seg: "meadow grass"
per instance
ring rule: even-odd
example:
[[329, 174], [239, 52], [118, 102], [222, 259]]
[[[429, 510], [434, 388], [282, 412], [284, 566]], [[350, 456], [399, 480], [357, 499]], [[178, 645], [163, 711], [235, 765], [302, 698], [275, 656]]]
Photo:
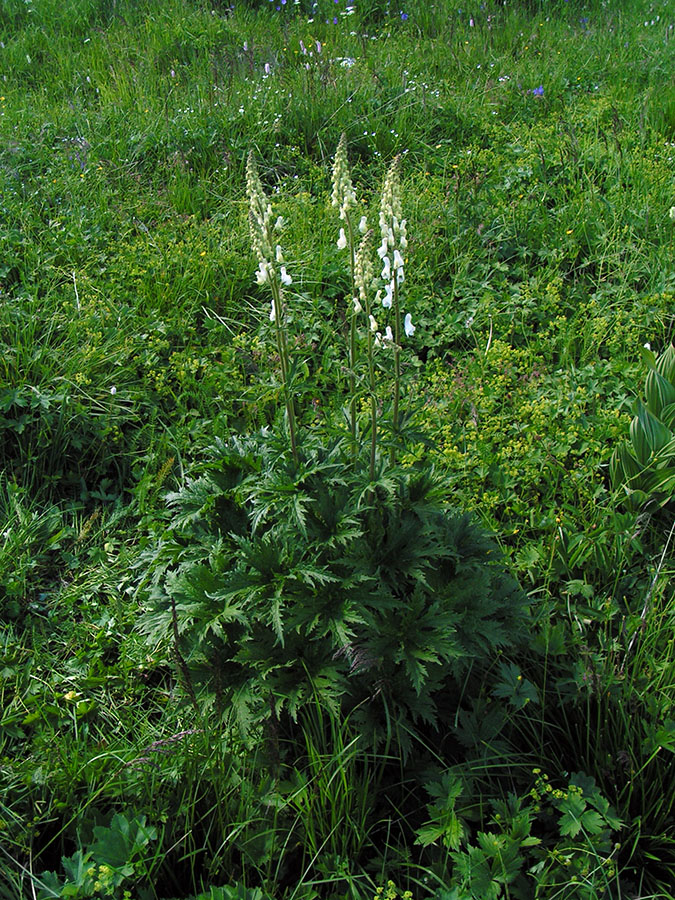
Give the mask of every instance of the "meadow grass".
[[[251, 900], [413, 895], [443, 899], [675, 897], [673, 672], [672, 501], [634, 510], [608, 475], [613, 450], [629, 435], [633, 400], [644, 388], [643, 343], [659, 354], [672, 342], [675, 299], [675, 15], [666, 0], [512, 0], [467, 6], [459, 0], [274, 1], [270, 0], [4, 0], [0, 16], [0, 896], [230, 897]], [[357, 377], [344, 349], [349, 333], [350, 271], [336, 245], [340, 221], [330, 203], [332, 157], [343, 132], [360, 210], [376, 223], [384, 174], [400, 154], [401, 199], [408, 230], [404, 303], [416, 327], [401, 349], [402, 414], [408, 434], [398, 462], [410, 472], [433, 466], [445, 479], [445, 499], [489, 528], [530, 602], [529, 637], [466, 673], [458, 703], [436, 729], [373, 746], [365, 738], [359, 707], [346, 713], [318, 681], [314, 702], [249, 732], [210, 696], [199, 647], [182, 668], [179, 640], [148, 625], [166, 583], [189, 558], [216, 568], [222, 548], [188, 501], [196, 479], [217, 478], [212, 445], [276, 430], [284, 397], [266, 284], [256, 284], [246, 196], [246, 159], [253, 149], [262, 184], [284, 224], [281, 240], [289, 273], [288, 332], [298, 424], [308, 448], [315, 434], [339, 435], [342, 409], [367, 420], [367, 391], [350, 398]], [[186, 642], [197, 616], [187, 612], [175, 631]]]

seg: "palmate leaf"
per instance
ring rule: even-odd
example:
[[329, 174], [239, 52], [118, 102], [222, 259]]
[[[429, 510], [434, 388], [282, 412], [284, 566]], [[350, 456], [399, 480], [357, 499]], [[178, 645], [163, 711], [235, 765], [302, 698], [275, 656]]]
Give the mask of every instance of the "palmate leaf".
[[[217, 575], [205, 564], [197, 564], [183, 569], [178, 573], [167, 577], [166, 586], [167, 593], [172, 597], [176, 605], [179, 634], [185, 634], [196, 630], [202, 637], [211, 632], [223, 635], [223, 627], [236, 622], [247, 628], [249, 620], [245, 608], [225, 588], [221, 577]], [[166, 625], [168, 630], [173, 624], [168, 619]]]
[[[457, 682], [469, 665], [489, 658], [494, 646], [512, 643], [520, 628], [525, 599], [491, 561], [498, 558], [493, 544], [469, 517], [448, 512], [439, 505], [443, 492], [432, 472], [393, 468], [381, 457], [373, 482], [364, 466], [353, 464], [349, 443], [322, 448], [310, 438], [296, 461], [273, 435], [257, 435], [240, 451], [232, 442], [202, 468], [202, 482], [192, 482], [184, 506], [181, 492], [171, 499], [183, 532], [164, 541], [158, 553], [158, 587], [150, 602], [154, 633], [163, 624], [165, 636], [171, 637], [171, 598], [175, 603], [187, 660], [207, 702], [209, 691], [218, 693], [217, 707], [236, 702], [233, 695], [247, 685], [250, 699], [238, 714], [243, 729], [270, 717], [269, 698], [273, 695], [280, 712], [294, 717], [311, 696], [312, 682], [321, 686], [321, 694], [352, 713], [375, 744], [387, 735], [404, 754], [410, 752], [415, 731], [435, 727], [441, 700], [444, 716], [452, 713], [459, 693]], [[234, 523], [230, 533], [224, 533], [225, 522]], [[237, 452], [248, 454], [237, 463]], [[248, 447], [258, 442], [256, 455]]]
[[166, 498], [169, 506], [175, 510], [172, 520], [172, 527], [179, 531], [191, 525], [196, 521], [207, 517], [213, 509], [217, 499], [222, 493], [220, 489], [211, 478], [205, 476], [188, 483], [180, 492], [169, 493]]

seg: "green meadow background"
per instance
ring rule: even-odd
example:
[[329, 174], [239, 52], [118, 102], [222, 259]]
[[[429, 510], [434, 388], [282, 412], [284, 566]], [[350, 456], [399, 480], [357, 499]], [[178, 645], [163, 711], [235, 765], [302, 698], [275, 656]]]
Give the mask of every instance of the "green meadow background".
[[[213, 900], [415, 899], [454, 900], [648, 898], [675, 897], [674, 418], [675, 364], [670, 356], [675, 306], [675, 10], [668, 0], [352, 0], [0, 0], [0, 897], [209, 898]], [[283, 390], [267, 285], [256, 284], [246, 191], [246, 159], [251, 149], [276, 218], [292, 283], [286, 293], [297, 414], [318, 475], [336, 485], [352, 465], [341, 419], [352, 383], [345, 364], [352, 286], [331, 197], [333, 156], [343, 132], [359, 206], [376, 230], [383, 178], [398, 154], [408, 243], [402, 301], [416, 328], [401, 346], [402, 403], [408, 423], [389, 482], [384, 460], [378, 496], [392, 498], [420, 471], [439, 485], [434, 504], [470, 513], [470, 539], [518, 581], [523, 612], [477, 660], [433, 689], [434, 716], [400, 740], [392, 704], [373, 738], [348, 703], [349, 672], [332, 673], [296, 701], [259, 711], [268, 673], [251, 682], [258, 693], [237, 710], [204, 675], [212, 642], [228, 630], [220, 612], [199, 617], [255, 540], [255, 530], [231, 544], [205, 512], [231, 503], [235, 523], [261, 500], [254, 490], [234, 501], [222, 447], [240, 446], [241, 476], [261, 481], [286, 458], [264, 442], [284, 439]], [[311, 489], [293, 473], [269, 487], [270, 534], [294, 541], [274, 507]], [[449, 657], [425, 644], [410, 710], [431, 696], [427, 673], [450, 671]], [[370, 532], [354, 503], [351, 559], [358, 570]], [[380, 352], [377, 376], [384, 423], [391, 366]], [[655, 371], [661, 399], [631, 425]], [[632, 437], [636, 470], [610, 463]], [[279, 626], [269, 658], [285, 643]]]

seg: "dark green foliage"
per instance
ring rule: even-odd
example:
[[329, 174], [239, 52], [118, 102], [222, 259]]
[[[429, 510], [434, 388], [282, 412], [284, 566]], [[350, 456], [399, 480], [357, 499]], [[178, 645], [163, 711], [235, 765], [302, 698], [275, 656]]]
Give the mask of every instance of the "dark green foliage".
[[272, 434], [218, 445], [200, 473], [183, 491], [168, 497], [173, 513], [170, 531], [152, 552], [156, 559], [155, 586], [142, 626], [151, 642], [172, 632], [172, 603], [176, 609], [181, 654], [187, 661], [193, 678], [204, 686], [203, 697], [223, 711], [232, 707], [245, 730], [270, 718], [297, 718], [299, 709], [311, 698], [349, 712], [376, 742], [394, 737], [407, 745], [415, 727], [439, 728], [439, 704], [447, 716], [460, 702], [462, 683], [471, 669], [487, 665], [501, 649], [519, 645], [526, 630], [526, 599], [512, 578], [504, 574], [494, 543], [469, 516], [448, 509], [444, 503], [447, 486], [427, 468], [387, 468], [383, 461], [373, 483], [359, 464], [347, 459], [340, 441], [328, 447], [305, 439], [297, 465]]

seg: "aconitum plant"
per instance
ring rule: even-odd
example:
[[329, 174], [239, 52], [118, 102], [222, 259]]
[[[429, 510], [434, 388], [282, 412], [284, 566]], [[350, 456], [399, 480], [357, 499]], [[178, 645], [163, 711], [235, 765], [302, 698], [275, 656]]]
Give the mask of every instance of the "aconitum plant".
[[[384, 181], [379, 212], [380, 247], [376, 256], [372, 231], [358, 204], [342, 137], [334, 162], [332, 201], [339, 217], [338, 250], [348, 251], [351, 279], [346, 303], [349, 316], [350, 425], [347, 434], [325, 422], [298, 433], [294, 405], [297, 389], [288, 330], [292, 283], [279, 240], [283, 225], [265, 194], [252, 154], [247, 161], [247, 189], [251, 243], [258, 262], [256, 281], [270, 290], [269, 318], [274, 326], [291, 444], [289, 451], [285, 429], [267, 429], [216, 443], [205, 463], [194, 470], [182, 490], [168, 497], [173, 517], [148, 556], [154, 587], [141, 627], [151, 643], [163, 638], [172, 642], [178, 673], [193, 704], [234, 719], [242, 729], [264, 740], [274, 767], [282, 752], [303, 752], [295, 743], [305, 710], [318, 703], [352, 719], [367, 742], [408, 752], [417, 733], [426, 745], [444, 730], [473, 690], [480, 690], [481, 670], [490, 666], [502, 649], [520, 644], [527, 634], [527, 600], [515, 581], [506, 574], [492, 540], [470, 516], [449, 508], [450, 485], [426, 461], [402, 466], [394, 451], [401, 448], [399, 413], [402, 342], [413, 332], [412, 315], [401, 311], [408, 229], [402, 211], [399, 157], [391, 165]], [[382, 453], [377, 445], [388, 424], [394, 434]], [[364, 400], [367, 413], [359, 418], [355, 399]]]

